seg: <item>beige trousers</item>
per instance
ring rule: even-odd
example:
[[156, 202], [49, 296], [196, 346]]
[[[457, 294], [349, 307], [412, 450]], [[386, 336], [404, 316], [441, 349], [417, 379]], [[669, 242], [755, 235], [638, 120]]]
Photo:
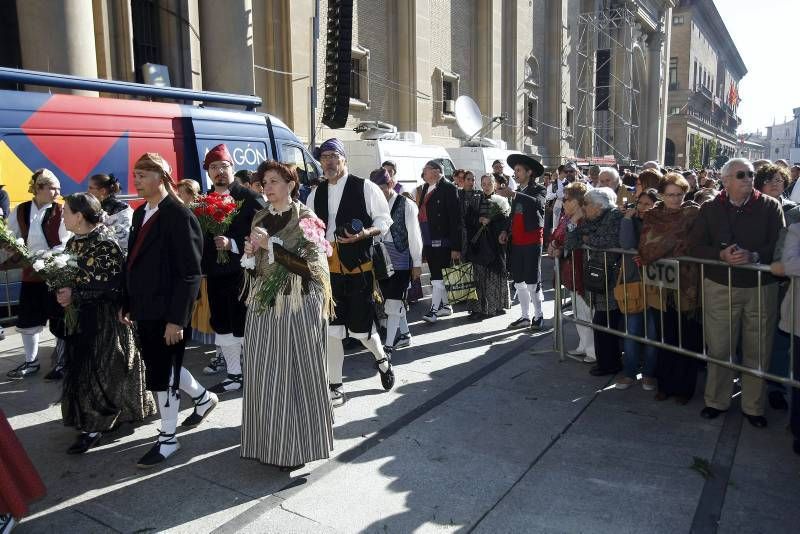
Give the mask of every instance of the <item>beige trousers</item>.
[[[728, 287], [706, 279], [704, 283], [704, 313], [705, 341], [710, 359], [736, 362], [737, 344], [741, 334], [741, 364], [747, 367], [764, 371], [768, 370], [774, 330], [776, 326], [778, 306], [778, 284], [762, 285], [759, 310], [759, 288], [731, 288], [729, 301]], [[705, 392], [705, 405], [720, 410], [726, 410], [730, 407], [733, 381], [738, 372], [709, 362]], [[747, 415], [758, 416], [764, 413], [765, 389], [764, 380], [743, 372], [741, 378], [742, 391], [741, 396], [742, 411]]]

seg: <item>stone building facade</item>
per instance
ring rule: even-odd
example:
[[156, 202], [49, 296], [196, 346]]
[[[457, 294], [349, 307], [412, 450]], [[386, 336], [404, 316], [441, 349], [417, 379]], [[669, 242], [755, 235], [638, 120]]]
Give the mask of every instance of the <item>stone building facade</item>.
[[765, 142], [767, 155], [765, 157], [774, 161], [780, 159], [790, 160], [791, 148], [800, 148], [800, 108], [794, 108], [794, 114], [795, 118], [787, 122], [770, 126], [766, 128], [767, 132]]
[[669, 88], [667, 138], [664, 164], [685, 167], [715, 165], [715, 156], [734, 157], [738, 142], [736, 131], [741, 121], [737, 113], [738, 101], [731, 97], [731, 90], [738, 95], [738, 83], [748, 71], [713, 2], [702, 0], [680, 0], [672, 14], [672, 37], [668, 78]]
[[[312, 122], [313, 27], [315, 0], [18, 0], [0, 5], [0, 16], [15, 22], [0, 41], [0, 65], [118, 80], [143, 81], [143, 63], [166, 65], [173, 86], [262, 96], [263, 110], [279, 117], [303, 139], [310, 141], [312, 124], [316, 124], [316, 140], [331, 136], [358, 138], [353, 129], [360, 122], [378, 120], [394, 124], [402, 131], [417, 131], [425, 143], [458, 147], [462, 137], [452, 111], [452, 102], [460, 95], [472, 96], [487, 119], [503, 115], [507, 119], [490, 136], [504, 140], [509, 148], [539, 155], [551, 166], [570, 158], [614, 154], [621, 163], [661, 158], [665, 144], [667, 71], [672, 0], [355, 0], [353, 31], [353, 86], [348, 126], [334, 131], [320, 124], [323, 95], [327, 0], [320, 0], [317, 108]], [[605, 116], [597, 114], [597, 49], [610, 49], [610, 79], [623, 80], [628, 92], [612, 88]], [[609, 29], [609, 39], [587, 31], [586, 17], [601, 17], [617, 9], [630, 14], [630, 29]], [[608, 134], [597, 136], [600, 118]], [[47, 28], [48, 39], [41, 39], [42, 28]]]

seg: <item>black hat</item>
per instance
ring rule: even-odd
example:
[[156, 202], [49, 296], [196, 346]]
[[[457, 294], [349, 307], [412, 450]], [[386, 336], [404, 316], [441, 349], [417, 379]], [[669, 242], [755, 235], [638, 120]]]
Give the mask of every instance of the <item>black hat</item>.
[[529, 155], [518, 153], [520, 154], [511, 154], [507, 159], [508, 165], [512, 168], [519, 164], [524, 166], [533, 171], [533, 177], [535, 178], [540, 176], [544, 173], [544, 169], [541, 163]]
[[424, 166], [429, 167], [437, 169], [441, 172], [440, 173], [444, 174], [444, 169], [442, 165], [438, 161], [434, 160], [429, 160]]

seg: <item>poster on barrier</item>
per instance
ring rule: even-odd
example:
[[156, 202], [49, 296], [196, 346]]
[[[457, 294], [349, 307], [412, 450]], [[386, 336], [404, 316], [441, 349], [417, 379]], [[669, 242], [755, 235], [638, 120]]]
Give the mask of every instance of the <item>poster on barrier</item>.
[[679, 289], [679, 262], [676, 260], [660, 260], [651, 264], [644, 266], [645, 284], [666, 289]]

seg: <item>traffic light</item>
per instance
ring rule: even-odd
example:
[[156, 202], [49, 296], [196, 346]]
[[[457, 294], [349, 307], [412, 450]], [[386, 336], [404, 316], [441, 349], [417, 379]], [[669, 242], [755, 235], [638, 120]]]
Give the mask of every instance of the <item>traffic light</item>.
[[323, 105], [323, 115], [322, 122], [330, 128], [341, 128], [345, 126], [349, 111], [351, 76], [352, 21], [353, 13], [353, 0], [330, 0], [328, 10], [326, 57], [325, 95]]

